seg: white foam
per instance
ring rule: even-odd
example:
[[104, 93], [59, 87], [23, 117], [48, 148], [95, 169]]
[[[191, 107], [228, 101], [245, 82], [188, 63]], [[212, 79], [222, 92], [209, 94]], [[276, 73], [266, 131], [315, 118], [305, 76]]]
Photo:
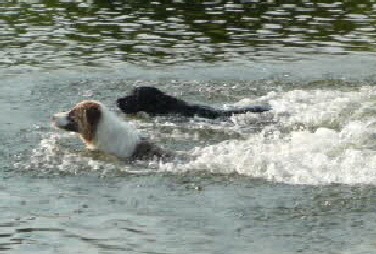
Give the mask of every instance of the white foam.
[[232, 140], [202, 148], [196, 148], [191, 152], [196, 158], [188, 163], [169, 170], [184, 171], [203, 170], [216, 173], [229, 173], [233, 172], [280, 182], [295, 184], [328, 184], [333, 183], [356, 184], [376, 184], [376, 114], [372, 111], [376, 104], [376, 92], [374, 88], [365, 87], [357, 91], [324, 91], [326, 90], [276, 92], [270, 93], [261, 99], [266, 100], [273, 106], [273, 114], [278, 123], [264, 128], [261, 132], [251, 134], [244, 140]]
[[[296, 131], [284, 136], [274, 131], [272, 136], [263, 132], [242, 141], [237, 140], [229, 141], [203, 148], [194, 149], [193, 154], [197, 158], [188, 163], [181, 165], [174, 170], [183, 171], [202, 170], [217, 173], [230, 173], [234, 172], [248, 176], [257, 177], [280, 182], [296, 184], [319, 184], [342, 183], [350, 184], [367, 183], [376, 184], [376, 150], [363, 149], [357, 134], [353, 136], [350, 130], [346, 130], [339, 132], [326, 128], [319, 128], [315, 132], [305, 131]], [[366, 140], [367, 135], [363, 135], [362, 140]]]

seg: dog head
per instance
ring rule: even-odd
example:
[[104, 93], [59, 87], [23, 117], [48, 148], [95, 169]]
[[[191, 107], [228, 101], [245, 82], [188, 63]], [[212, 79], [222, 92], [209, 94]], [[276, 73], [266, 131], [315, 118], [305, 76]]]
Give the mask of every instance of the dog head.
[[151, 115], [163, 114], [167, 114], [173, 112], [178, 106], [184, 102], [164, 93], [158, 89], [154, 87], [138, 87], [133, 90], [131, 94], [123, 98], [117, 99], [117, 105], [124, 113], [129, 114], [136, 114], [139, 112], [145, 112]]
[[87, 100], [79, 103], [73, 108], [67, 112], [59, 112], [53, 116], [53, 121], [56, 127], [69, 131], [79, 133], [82, 137], [87, 143], [91, 143], [93, 141], [101, 116], [101, 104], [95, 101]]

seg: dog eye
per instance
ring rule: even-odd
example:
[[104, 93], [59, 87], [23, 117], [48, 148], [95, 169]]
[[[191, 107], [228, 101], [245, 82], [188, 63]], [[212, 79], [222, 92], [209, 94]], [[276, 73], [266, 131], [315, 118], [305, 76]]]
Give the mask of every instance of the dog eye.
[[69, 119], [75, 120], [74, 119], [76, 118], [75, 113], [74, 111], [70, 111], [68, 114]]

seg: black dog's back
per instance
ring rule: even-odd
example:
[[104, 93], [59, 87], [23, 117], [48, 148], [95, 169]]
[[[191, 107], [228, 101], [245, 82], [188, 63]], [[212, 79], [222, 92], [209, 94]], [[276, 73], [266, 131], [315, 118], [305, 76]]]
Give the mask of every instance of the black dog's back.
[[188, 117], [192, 117], [196, 116], [211, 119], [222, 118], [227, 118], [235, 114], [242, 114], [248, 112], [262, 112], [270, 110], [270, 107], [260, 106], [256, 106], [230, 110], [219, 110], [209, 107], [198, 105], [191, 105], [182, 100], [166, 94], [155, 87], [138, 87], [133, 90], [131, 94], [123, 98], [117, 99], [117, 105], [125, 114], [136, 114], [139, 112], [145, 112], [152, 116], [173, 114]]

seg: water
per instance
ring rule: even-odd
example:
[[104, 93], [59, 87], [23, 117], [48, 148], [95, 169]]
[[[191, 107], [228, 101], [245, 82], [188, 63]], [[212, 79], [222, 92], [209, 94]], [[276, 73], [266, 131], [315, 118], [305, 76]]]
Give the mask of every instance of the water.
[[185, 63], [219, 62], [236, 60], [257, 61], [295, 61], [308, 58], [316, 54], [343, 55], [353, 52], [374, 52], [375, 30], [373, 23], [375, 7], [373, 3], [368, 1], [347, 1], [331, 3], [320, 3], [305, 1], [294, 3], [263, 2], [258, 0], [223, 3], [219, 1], [201, 3], [180, 1], [156, 1], [152, 2], [112, 0], [108, 1], [93, 0], [89, 1], [51, 1], [35, 0], [4, 3], [1, 8], [2, 41], [1, 64], [10, 68], [10, 70], [59, 67], [64, 68], [74, 65], [87, 65], [91, 66], [106, 65], [110, 66], [114, 63], [130, 62], [144, 66], [154, 66], [159, 64], [174, 65]]
[[[376, 209], [375, 85], [374, 32], [374, 4], [364, 1], [351, 1], [331, 3], [304, 2], [295, 4], [263, 3], [259, 1], [188, 3], [181, 1], [158, 1], [147, 3], [116, 1], [35, 1], [3, 2], [0, 6], [0, 48], [1, 79], [0, 94], [0, 167], [0, 250], [9, 253], [338, 253], [376, 253], [374, 213]], [[150, 161], [131, 164], [103, 154], [87, 151], [76, 136], [53, 128], [49, 120], [55, 112], [67, 109], [82, 99], [98, 99], [116, 112], [115, 99], [126, 94], [135, 86], [152, 85], [188, 101], [220, 108], [240, 107], [255, 103], [270, 105], [274, 110], [260, 114], [239, 115], [226, 122], [200, 119], [185, 121], [168, 117], [148, 118], [124, 118], [165, 148], [193, 156], [190, 160], [165, 163]]]

